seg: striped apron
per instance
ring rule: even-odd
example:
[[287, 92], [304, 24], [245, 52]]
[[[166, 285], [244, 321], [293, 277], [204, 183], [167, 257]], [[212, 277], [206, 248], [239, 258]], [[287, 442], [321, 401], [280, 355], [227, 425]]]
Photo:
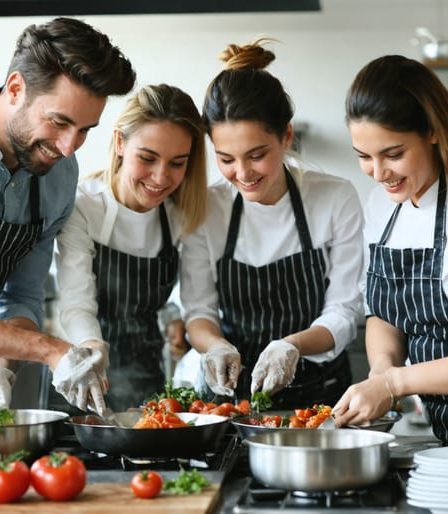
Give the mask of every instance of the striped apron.
[[[313, 247], [300, 193], [290, 173], [285, 170], [298, 233], [303, 250], [297, 253], [260, 267], [251, 266], [233, 259], [243, 207], [242, 196], [238, 193], [234, 201], [224, 254], [217, 262], [218, 279], [217, 284], [221, 314], [221, 328], [225, 337], [238, 348], [244, 367], [238, 382], [237, 393], [240, 398], [250, 398], [251, 373], [261, 352], [271, 341], [308, 328], [320, 314], [323, 308], [328, 280], [325, 276], [326, 268], [322, 250]], [[351, 374], [347, 356], [344, 352], [332, 362], [318, 364], [303, 358], [299, 360], [293, 383], [275, 395], [273, 399], [276, 408], [291, 408], [324, 402], [333, 406], [351, 382]]]
[[[448, 299], [443, 289], [442, 273], [443, 269], [443, 257], [446, 244], [446, 185], [445, 174], [440, 175], [433, 248], [417, 248], [395, 249], [384, 246], [389, 238], [402, 205], [398, 204], [385, 228], [383, 235], [377, 244], [370, 244], [370, 264], [367, 276], [367, 300], [371, 313], [403, 331], [407, 337], [407, 354], [412, 364], [448, 357]], [[428, 411], [434, 433], [440, 440], [448, 442], [448, 395], [420, 395]]]
[[162, 351], [164, 340], [158, 327], [157, 312], [166, 302], [177, 280], [178, 262], [178, 251], [173, 245], [165, 207], [161, 203], [159, 210], [163, 242], [162, 248], [155, 258], [141, 258], [116, 250], [95, 241], [96, 255], [93, 261], [93, 268], [97, 281], [98, 316], [104, 340], [110, 342], [110, 365], [108, 372], [110, 387], [106, 400], [113, 410], [119, 411], [138, 406], [151, 395], [162, 390], [165, 382], [162, 357]]
[[20, 261], [30, 252], [42, 233], [43, 221], [40, 217], [39, 185], [37, 176], [32, 176], [30, 180], [30, 190], [29, 194], [30, 210], [31, 219], [29, 224], [19, 224], [9, 223], [4, 220], [0, 220], [0, 287], [3, 288], [10, 274], [16, 267]]

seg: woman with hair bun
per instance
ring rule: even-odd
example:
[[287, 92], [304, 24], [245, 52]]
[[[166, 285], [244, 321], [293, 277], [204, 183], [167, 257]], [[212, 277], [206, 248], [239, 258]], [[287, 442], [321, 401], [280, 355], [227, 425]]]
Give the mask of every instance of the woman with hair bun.
[[333, 405], [351, 382], [351, 373], [345, 347], [355, 337], [360, 295], [357, 284], [362, 265], [362, 216], [359, 201], [352, 185], [344, 179], [301, 169], [287, 159], [293, 136], [291, 102], [279, 80], [264, 69], [275, 57], [273, 53], [263, 48], [263, 39], [245, 46], [229, 45], [221, 56], [226, 68], [212, 81], [207, 91], [203, 109], [203, 118], [212, 143], [223, 179], [209, 188], [207, 221], [184, 241], [181, 278], [181, 295], [189, 341], [202, 354], [202, 371], [207, 384], [215, 394], [246, 396], [259, 390], [271, 393], [277, 407], [294, 407], [324, 402]]
[[447, 208], [446, 176], [448, 169], [448, 91], [438, 77], [422, 63], [399, 55], [388, 55], [373, 60], [358, 73], [347, 95], [346, 115], [354, 149], [358, 156], [362, 171], [379, 183], [372, 191], [365, 208], [366, 287], [365, 298], [367, 318], [366, 329], [366, 346], [371, 370], [368, 379], [350, 387], [334, 408], [337, 424], [360, 423], [381, 416], [394, 405], [399, 396], [419, 394], [426, 408], [435, 436], [448, 443], [448, 295]]
[[110, 364], [108, 371], [109, 389], [107, 399], [113, 410], [123, 410], [140, 404], [153, 393], [162, 391], [165, 381], [162, 356], [164, 340], [158, 327], [158, 310], [164, 306], [178, 278], [178, 254], [182, 236], [191, 232], [204, 220], [206, 206], [206, 177], [204, 131], [201, 117], [190, 96], [176, 87], [163, 84], [143, 87], [129, 99], [114, 128], [109, 154], [109, 167], [88, 177], [78, 187], [74, 212], [58, 238], [57, 269], [61, 292], [60, 305], [61, 325], [74, 343], [80, 346], [98, 347], [104, 352], [109, 352]]

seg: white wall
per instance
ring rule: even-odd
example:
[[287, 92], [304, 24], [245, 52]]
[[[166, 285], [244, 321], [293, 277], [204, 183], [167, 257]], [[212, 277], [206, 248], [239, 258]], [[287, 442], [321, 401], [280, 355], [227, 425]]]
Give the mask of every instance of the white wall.
[[[398, 53], [419, 59], [419, 49], [409, 43], [417, 26], [425, 26], [438, 35], [448, 37], [448, 0], [321, 0], [322, 12], [190, 15], [92, 16], [80, 17], [108, 34], [132, 61], [138, 74], [138, 84], [167, 82], [180, 87], [190, 93], [200, 109], [205, 89], [209, 82], [221, 69], [217, 56], [228, 43], [246, 43], [262, 35], [276, 38], [279, 42], [271, 46], [277, 57], [268, 70], [280, 78], [296, 105], [295, 120], [307, 122], [310, 127], [303, 143], [303, 156], [305, 161], [314, 167], [349, 178], [356, 186], [362, 199], [366, 196], [372, 184], [358, 169], [344, 122], [344, 98], [348, 87], [356, 72], [372, 58], [388, 53]], [[111, 99], [103, 115], [100, 126], [92, 131], [87, 141], [77, 154], [82, 174], [104, 166], [113, 122], [124, 103], [124, 99]], [[3, 40], [0, 58], [0, 76], [3, 81], [17, 35], [27, 24], [44, 22], [49, 17], [17, 18], [0, 18], [0, 31]], [[212, 154], [210, 160], [210, 174], [212, 179], [218, 175]]]

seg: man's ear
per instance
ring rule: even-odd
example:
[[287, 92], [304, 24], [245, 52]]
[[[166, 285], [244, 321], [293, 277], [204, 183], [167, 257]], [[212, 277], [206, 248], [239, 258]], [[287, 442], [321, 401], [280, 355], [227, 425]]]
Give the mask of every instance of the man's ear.
[[7, 78], [4, 88], [7, 94], [9, 101], [11, 105], [17, 105], [24, 101], [26, 93], [26, 87], [25, 82], [21, 73], [17, 71], [13, 71]]

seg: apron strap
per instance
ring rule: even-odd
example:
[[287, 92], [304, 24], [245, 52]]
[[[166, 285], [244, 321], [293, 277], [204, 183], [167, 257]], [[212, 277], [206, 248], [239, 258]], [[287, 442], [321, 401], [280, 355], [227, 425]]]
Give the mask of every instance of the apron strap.
[[395, 208], [387, 224], [380, 239], [378, 244], [381, 245], [385, 245], [391, 234], [394, 225], [402, 206], [401, 202]]
[[30, 188], [29, 197], [31, 217], [31, 224], [38, 224], [40, 220], [40, 208], [39, 187], [38, 176], [32, 175], [30, 183]]
[[439, 180], [438, 199], [437, 204], [435, 225], [434, 234], [434, 247], [439, 249], [444, 250], [446, 243], [446, 196], [447, 192], [445, 172], [443, 170], [440, 176]]
[[[308, 226], [300, 193], [298, 188], [289, 170], [284, 167], [288, 189], [290, 196], [296, 224], [301, 243], [304, 250], [309, 250], [313, 248], [312, 241]], [[234, 201], [231, 216], [226, 243], [223, 257], [228, 258], [233, 258], [239, 231], [239, 227], [243, 205], [242, 195], [238, 192]]]
[[105, 214], [103, 222], [100, 233], [98, 238], [98, 242], [104, 246], [108, 246], [111, 235], [115, 222], [118, 212], [118, 203], [113, 196], [113, 192], [109, 192], [104, 195], [106, 205]]
[[306, 217], [300, 192], [294, 179], [289, 171], [285, 167], [286, 178], [292, 205], [295, 216], [295, 220], [302, 246], [303, 250], [309, 250], [313, 248], [312, 241]]
[[159, 206], [159, 215], [161, 226], [163, 244], [161, 252], [169, 250], [172, 248], [172, 242], [171, 233], [167, 216], [165, 207], [162, 202]]

